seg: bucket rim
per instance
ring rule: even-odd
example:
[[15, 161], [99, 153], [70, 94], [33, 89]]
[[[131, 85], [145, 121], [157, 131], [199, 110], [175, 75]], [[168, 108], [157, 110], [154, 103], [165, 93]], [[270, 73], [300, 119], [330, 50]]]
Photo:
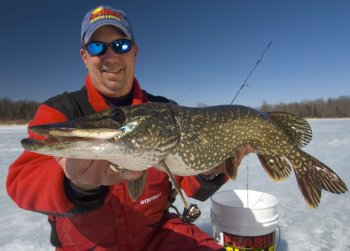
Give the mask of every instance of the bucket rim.
[[[273, 195], [260, 191], [251, 190], [241, 189], [227, 189], [229, 190], [225, 190], [219, 191], [213, 194], [210, 198], [212, 202], [222, 207], [231, 208], [242, 209], [261, 210], [277, 207], [278, 203], [278, 199]], [[271, 198], [272, 198], [273, 202], [270, 204], [263, 207], [256, 208], [248, 206], [245, 207], [243, 202], [241, 203], [243, 203], [242, 207], [238, 207], [222, 204], [221, 204], [212, 197], [214, 197], [219, 194], [225, 193], [226, 192], [233, 192], [237, 194], [236, 192], [246, 192], [251, 193], [249, 192], [255, 193], [259, 193], [265, 196], [265, 195]]]

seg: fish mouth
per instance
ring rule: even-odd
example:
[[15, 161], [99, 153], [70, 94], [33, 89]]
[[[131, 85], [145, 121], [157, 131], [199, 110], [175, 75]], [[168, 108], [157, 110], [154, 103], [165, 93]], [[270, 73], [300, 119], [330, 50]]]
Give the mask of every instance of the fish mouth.
[[142, 120], [138, 120], [126, 123], [117, 128], [101, 127], [98, 125], [85, 125], [68, 121], [68, 122], [41, 125], [29, 127], [28, 129], [38, 135], [34, 138], [27, 138], [22, 140], [21, 143], [24, 149], [30, 150], [34, 150], [40, 148], [40, 147], [64, 145], [66, 147], [70, 144], [80, 142], [90, 143], [95, 143], [105, 141], [118, 140], [124, 137], [133, 131], [141, 124]]

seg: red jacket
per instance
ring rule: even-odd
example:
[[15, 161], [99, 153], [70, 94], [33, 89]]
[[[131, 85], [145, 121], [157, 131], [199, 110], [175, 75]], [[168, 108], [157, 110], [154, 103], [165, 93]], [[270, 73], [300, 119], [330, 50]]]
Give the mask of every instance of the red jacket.
[[[134, 202], [128, 196], [126, 182], [105, 188], [87, 200], [70, 198], [67, 187], [68, 180], [56, 160], [52, 157], [24, 151], [14, 163], [10, 166], [6, 184], [8, 193], [18, 206], [24, 209], [47, 214], [52, 227], [51, 243], [62, 250], [171, 250], [171, 245], [166, 244], [165, 240], [176, 242], [181, 241], [184, 246], [187, 240], [194, 249], [182, 249], [178, 247], [173, 250], [195, 250], [196, 246], [201, 246], [199, 250], [217, 250], [219, 246], [214, 243], [209, 237], [194, 226], [181, 222], [178, 217], [171, 215], [164, 210], [171, 191], [171, 185], [166, 174], [154, 168], [148, 169], [147, 184], [144, 192], [138, 200]], [[101, 111], [109, 107], [105, 100], [92, 84], [87, 75], [86, 86], [81, 90], [74, 93], [65, 93], [50, 99], [41, 104], [29, 126], [65, 121], [72, 118], [87, 115], [88, 113]], [[182, 188], [188, 196], [206, 199], [225, 182], [226, 178], [214, 184], [206, 184], [197, 177], [177, 177]], [[139, 104], [149, 101], [149, 97], [140, 88], [135, 78], [133, 86], [133, 99], [132, 104]], [[29, 137], [38, 137], [32, 133], [29, 133]], [[178, 230], [179, 236], [174, 235]]]

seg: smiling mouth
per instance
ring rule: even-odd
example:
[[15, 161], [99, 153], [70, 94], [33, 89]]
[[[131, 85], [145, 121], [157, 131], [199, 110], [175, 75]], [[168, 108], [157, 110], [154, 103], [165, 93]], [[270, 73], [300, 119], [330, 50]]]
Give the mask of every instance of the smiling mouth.
[[125, 68], [120, 68], [118, 69], [114, 69], [102, 70], [106, 73], [110, 73], [117, 74], [121, 73], [124, 69]]

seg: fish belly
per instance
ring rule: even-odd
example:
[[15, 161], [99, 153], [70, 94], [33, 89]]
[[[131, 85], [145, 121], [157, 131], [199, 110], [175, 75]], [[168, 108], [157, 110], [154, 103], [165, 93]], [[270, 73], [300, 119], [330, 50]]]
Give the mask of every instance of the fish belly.
[[213, 168], [198, 169], [187, 165], [183, 160], [182, 155], [181, 157], [178, 153], [174, 153], [167, 156], [164, 161], [165, 161], [170, 170], [174, 175], [183, 176], [190, 176], [199, 174], [209, 170]]
[[130, 160], [122, 159], [124, 160], [114, 159], [110, 159], [106, 161], [108, 161], [124, 169], [135, 171], [141, 171], [147, 169], [148, 167], [143, 164], [131, 159]]

